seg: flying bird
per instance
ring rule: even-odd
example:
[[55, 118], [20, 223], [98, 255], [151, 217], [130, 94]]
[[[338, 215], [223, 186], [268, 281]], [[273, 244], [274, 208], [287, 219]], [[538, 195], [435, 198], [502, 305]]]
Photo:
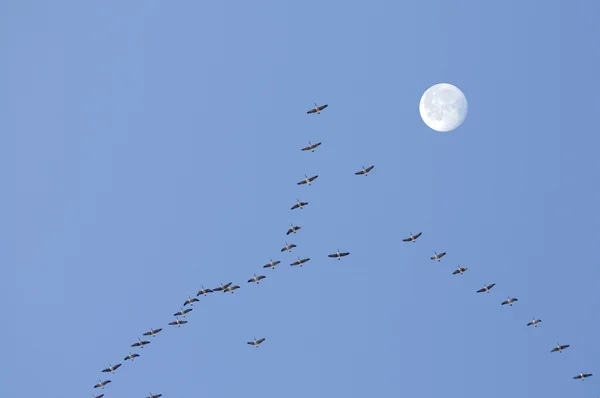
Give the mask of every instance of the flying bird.
[[118, 364], [113, 366], [111, 365], [109, 365], [109, 367], [102, 370], [102, 372], [110, 372], [114, 374], [115, 370], [117, 370], [121, 365], [122, 364]]
[[98, 382], [95, 386], [94, 384], [94, 388], [100, 388], [104, 389], [104, 386], [111, 382], [111, 380], [107, 380], [101, 381], [103, 380], [99, 379], [99, 384]]
[[162, 331], [162, 328], [160, 328], [155, 330], [153, 329], [152, 329], [149, 331], [142, 334], [145, 336], [150, 336], [154, 337], [155, 335], [161, 331]]
[[337, 251], [337, 253], [327, 255], [331, 258], [336, 258], [339, 260], [343, 257], [348, 255], [351, 253], [347, 252], [340, 252], [338, 248]]
[[169, 325], [177, 325], [179, 327], [183, 324], [187, 323], [189, 321], [184, 320], [176, 319], [178, 320], [169, 323]]
[[542, 320], [540, 319], [536, 319], [534, 316], [533, 320], [527, 323], [527, 326], [532, 326], [537, 327], [538, 324], [542, 322]]
[[233, 295], [234, 290], [238, 289], [241, 287], [237, 285], [233, 285], [235, 286], [230, 286], [223, 290], [225, 291], [222, 292], [231, 292]]
[[290, 266], [295, 266], [300, 265], [301, 268], [302, 266], [302, 264], [310, 260], [310, 258], [299, 259], [301, 258], [299, 257], [298, 256], [298, 260], [290, 264]]
[[435, 255], [429, 258], [432, 260], [438, 260], [436, 261], [440, 262], [440, 259], [446, 255], [446, 252], [439, 253], [435, 252], [434, 251]]
[[297, 231], [303, 227], [296, 225], [295, 227], [291, 222], [291, 228], [289, 228], [286, 234], [287, 235], [291, 234], [289, 233], [294, 233], [295, 235], [296, 231]]
[[411, 232], [411, 235], [407, 238], [401, 239], [405, 242], [412, 242], [414, 243], [422, 234], [422, 232], [420, 232], [418, 233], [413, 235]]
[[510, 304], [508, 305], [512, 306], [514, 302], [515, 302], [519, 300], [516, 298], [511, 298], [509, 295], [508, 299], [502, 302], [501, 305], [503, 305]]
[[299, 208], [302, 209], [304, 205], [305, 206], [309, 204], [308, 202], [302, 202], [298, 199], [297, 198], [297, 203], [291, 207], [291, 211], [292, 210]]
[[196, 298], [192, 298], [188, 296], [190, 298], [184, 302], [183, 306], [187, 306], [185, 305], [190, 304], [192, 307], [194, 302], [198, 302], [199, 300]]
[[372, 165], [365, 169], [364, 165], [363, 167], [362, 165], [362, 170], [358, 172], [355, 172], [355, 175], [363, 175], [367, 176], [370, 171], [374, 168], [374, 165]]
[[197, 293], [197, 296], [200, 296], [201, 294], [205, 296], [208, 294], [206, 293], [212, 293], [213, 291], [212, 289], [208, 289], [201, 286], [201, 290]]
[[311, 114], [315, 113], [320, 114], [322, 110], [328, 107], [328, 105], [327, 104], [323, 105], [320, 106], [315, 103], [315, 107], [306, 112], [307, 114]]
[[248, 343], [246, 344], [253, 345], [257, 348], [264, 340], [265, 342], [265, 338], [258, 339], [258, 341], [255, 337], [253, 341], [246, 342]]
[[248, 283], [253, 282], [257, 282], [255, 283], [259, 284], [259, 281], [267, 277], [262, 275], [256, 276], [258, 275], [254, 274], [254, 277], [248, 280]]
[[138, 347], [143, 348], [144, 345], [149, 344], [150, 344], [150, 341], [143, 341], [138, 338], [138, 342], [135, 343], [130, 346], [133, 347]]
[[311, 150], [309, 151], [314, 152], [316, 148], [322, 144], [323, 143], [319, 142], [315, 144], [312, 144], [309, 140], [309, 146], [307, 146], [301, 149], [301, 151], [306, 151]]
[[232, 283], [233, 282], [230, 282], [226, 284], [225, 285], [221, 283], [221, 286], [218, 287], [213, 289], [213, 291], [222, 291], [229, 287]]
[[479, 293], [484, 292], [489, 293], [489, 290], [493, 288], [495, 285], [495, 283], [493, 283], [489, 285], [484, 285], [484, 288], [478, 290], [477, 293]]
[[191, 312], [194, 309], [190, 308], [183, 310], [185, 309], [180, 308], [180, 311], [172, 315], [175, 316], [181, 316], [185, 317], [187, 313]]
[[458, 267], [452, 274], [454, 275], [459, 274], [463, 275], [462, 274], [467, 270], [469, 269], [466, 267], [462, 267], [458, 266]]
[[94, 395], [93, 393], [92, 396], [94, 398], [101, 398], [105, 395], [104, 394]]
[[318, 178], [318, 175], [315, 175], [311, 177], [308, 177], [305, 173], [305, 179], [302, 180], [297, 183], [297, 185], [302, 185], [306, 184], [311, 185], [311, 182]]
[[573, 377], [573, 379], [581, 379], [582, 381], [586, 378], [591, 376], [594, 374], [587, 374], [581, 373], [578, 375]]
[[558, 352], [562, 353], [563, 350], [571, 346], [567, 344], [563, 345], [561, 345], [557, 343], [557, 346], [552, 349], [551, 352], [551, 353], [555, 352], [559, 351]]
[[291, 252], [292, 248], [298, 247], [296, 245], [292, 243], [293, 244], [287, 244], [289, 243], [285, 242], [285, 246], [281, 249], [281, 252], [283, 252], [287, 250], [289, 252]]
[[273, 261], [271, 258], [269, 263], [264, 265], [263, 268], [268, 268], [275, 269], [275, 266], [281, 262], [279, 260]]
[[149, 393], [149, 396], [145, 398], [159, 398], [163, 395], [161, 394], [157, 394], [153, 395], [152, 393]]
[[133, 355], [130, 351], [129, 355], [124, 358], [124, 360], [129, 360], [133, 361], [135, 359], [133, 358], [139, 357], [139, 354], [135, 353]]

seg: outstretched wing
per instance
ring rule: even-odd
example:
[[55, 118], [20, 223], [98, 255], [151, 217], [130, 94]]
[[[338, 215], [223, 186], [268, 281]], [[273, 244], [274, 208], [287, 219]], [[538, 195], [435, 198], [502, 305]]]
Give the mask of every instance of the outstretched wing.
[[315, 108], [312, 109], [306, 112], [308, 114], [316, 113], [317, 111], [317, 109]]
[[374, 165], [373, 165], [369, 167], [364, 171], [369, 172], [374, 168]]
[[305, 180], [303, 180], [299, 182], [298, 181], [297, 185], [302, 185], [307, 183], [307, 181]]

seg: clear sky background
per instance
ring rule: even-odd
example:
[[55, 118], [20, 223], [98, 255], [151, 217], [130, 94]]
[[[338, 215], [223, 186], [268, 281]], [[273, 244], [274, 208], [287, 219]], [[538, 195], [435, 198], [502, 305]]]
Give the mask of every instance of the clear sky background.
[[[0, 397], [90, 397], [103, 367], [122, 362], [130, 350], [142, 356], [110, 375], [105, 397], [146, 397], [150, 391], [166, 398], [203, 396], [320, 397], [596, 397], [600, 392], [597, 246], [599, 229], [598, 48], [600, 4], [595, 1], [340, 1], [310, 2], [256, 1], [112, 1], [106, 2], [5, 0], [0, 3], [0, 89], [1, 263]], [[429, 86], [444, 82], [458, 86], [466, 95], [470, 109], [462, 127], [448, 134], [430, 130], [419, 117], [419, 98]], [[200, 299], [183, 327], [166, 326], [189, 294], [230, 281], [242, 287], [233, 294], [216, 293]], [[142, 350], [128, 347], [146, 330], [165, 328]], [[306, 115], [314, 102], [330, 104], [321, 115]], [[320, 176], [311, 187], [295, 185], [306, 174]], [[308, 141], [324, 143], [315, 153], [299, 151]], [[338, 248], [352, 253], [340, 261], [326, 257]], [[288, 266], [299, 256], [312, 258], [302, 269]], [[368, 178], [353, 174], [370, 163], [376, 166]], [[290, 221], [303, 227], [295, 236], [285, 237]], [[401, 238], [423, 231], [416, 244], [401, 243]], [[310, 203], [304, 210], [290, 210], [297, 197]], [[581, 371], [596, 374], [582, 383], [571, 378]], [[434, 250], [449, 253], [440, 263], [429, 260]], [[488, 283], [497, 283], [488, 296], [474, 292]], [[509, 294], [520, 299], [513, 307], [499, 305]], [[255, 273], [268, 276], [258, 285], [245, 282]], [[255, 337], [267, 339], [257, 350], [245, 343]], [[286, 240], [299, 246], [291, 253], [279, 252]], [[556, 343], [572, 345], [561, 354], [549, 352]], [[282, 261], [275, 270], [261, 268], [271, 258]], [[464, 276], [450, 275], [459, 264], [470, 268]], [[525, 326], [534, 316], [544, 320], [537, 329]]]

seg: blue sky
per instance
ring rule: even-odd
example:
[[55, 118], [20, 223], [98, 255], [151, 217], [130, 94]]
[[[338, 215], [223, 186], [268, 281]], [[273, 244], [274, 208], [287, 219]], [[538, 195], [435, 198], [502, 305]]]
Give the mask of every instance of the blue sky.
[[[593, 1], [329, 2], [235, 1], [212, 2], [143, 0], [118, 2], [40, 1], [5, 1], [0, 4], [0, 102], [2, 198], [2, 262], [0, 396], [90, 396], [103, 368], [122, 361], [131, 349], [142, 356], [118, 370], [105, 390], [106, 398], [162, 393], [164, 397], [208, 396], [319, 397], [331, 396], [496, 397], [596, 397], [599, 393], [597, 282], [600, 278], [596, 256], [600, 203], [597, 123], [599, 82], [597, 76], [600, 5]], [[465, 123], [452, 133], [436, 133], [421, 121], [418, 110], [419, 98], [429, 86], [445, 81], [460, 87], [470, 104]], [[215, 293], [201, 299], [180, 329], [167, 325], [189, 294], [230, 281], [242, 287], [233, 294]], [[129, 348], [144, 331], [162, 326], [165, 330], [141, 351]], [[305, 115], [314, 102], [330, 104], [321, 115]], [[352, 253], [340, 262], [326, 257], [338, 248]], [[311, 187], [295, 185], [306, 174], [320, 176]], [[401, 243], [403, 237], [422, 230], [423, 235], [416, 244]], [[299, 151], [309, 141], [323, 143], [314, 154]], [[294, 237], [284, 235], [291, 221], [304, 227]], [[298, 256], [312, 258], [302, 269], [288, 266]], [[258, 350], [245, 344], [254, 336], [267, 338]], [[376, 166], [368, 178], [353, 174], [370, 163]], [[499, 305], [509, 294], [521, 300], [511, 308]], [[474, 292], [492, 281], [497, 285], [488, 296]], [[297, 197], [310, 203], [305, 209], [289, 211]], [[572, 345], [564, 353], [549, 354], [557, 342]], [[257, 286], [245, 282], [255, 273], [268, 276]], [[429, 260], [434, 250], [449, 252], [440, 263]], [[596, 373], [583, 383], [571, 379], [580, 372]], [[292, 253], [279, 253], [286, 241], [299, 245]], [[282, 261], [276, 270], [261, 268], [271, 258]], [[524, 325], [535, 316], [544, 321], [536, 330]], [[458, 263], [469, 268], [464, 276], [451, 276]]]

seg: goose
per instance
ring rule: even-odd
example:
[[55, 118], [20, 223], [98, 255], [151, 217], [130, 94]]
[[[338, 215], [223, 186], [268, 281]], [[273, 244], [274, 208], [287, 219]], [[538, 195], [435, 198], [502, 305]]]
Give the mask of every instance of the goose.
[[571, 346], [567, 344], [563, 345], [561, 345], [557, 343], [557, 346], [552, 349], [551, 352], [551, 353], [555, 352], [559, 351], [558, 352], [562, 353], [562, 349], [563, 350]]
[[290, 264], [290, 266], [295, 266], [300, 265], [301, 268], [302, 266], [302, 264], [310, 260], [310, 258], [299, 259], [301, 258], [299, 257], [298, 256], [298, 260]]
[[271, 258], [269, 263], [264, 265], [263, 268], [268, 268], [275, 269], [275, 266], [281, 262], [278, 260], [273, 261]]
[[341, 260], [341, 256], [342, 257], [346, 256], [350, 254], [349, 252], [340, 252], [338, 248], [337, 251], [337, 253], [327, 255], [331, 258], [336, 258], [339, 260]]
[[289, 228], [286, 234], [287, 235], [291, 234], [289, 233], [294, 233], [295, 235], [296, 231], [297, 231], [303, 227], [297, 225], [295, 226], [291, 223], [290, 222], [291, 228]]
[[257, 282], [255, 283], [259, 284], [259, 281], [267, 277], [262, 275], [256, 276], [258, 275], [254, 274], [254, 277], [248, 280], [248, 283], [253, 282]]
[[150, 341], [143, 341], [138, 338], [138, 342], [135, 343], [130, 346], [133, 347], [138, 347], [143, 348], [144, 345], [149, 344], [150, 344]]
[[133, 355], [130, 351], [129, 355], [124, 358], [124, 360], [129, 360], [133, 361], [135, 359], [133, 358], [139, 357], [139, 354], [135, 353]]
[[183, 305], [183, 306], [187, 306], [185, 305], [190, 304], [192, 307], [194, 302], [198, 302], [199, 300], [196, 298], [192, 298], [189, 296], [188, 295], [188, 300], [185, 301]]
[[233, 286], [228, 287], [222, 292], [231, 292], [233, 295], [234, 290], [238, 289], [241, 287], [237, 285], [235, 285]]
[[311, 182], [318, 178], [318, 175], [315, 175], [311, 177], [308, 177], [305, 173], [305, 179], [302, 180], [297, 183], [297, 185], [302, 185], [306, 184], [311, 185]]
[[208, 294], [206, 293], [212, 293], [213, 291], [212, 289], [208, 289], [201, 286], [201, 290], [197, 293], [197, 296], [201, 295], [201, 294], [205, 296]]
[[462, 274], [467, 270], [469, 269], [466, 267], [462, 267], [458, 266], [458, 267], [452, 274], [454, 275], [459, 274], [463, 275]]
[[510, 304], [508, 305], [512, 306], [514, 302], [515, 302], [519, 300], [516, 298], [511, 298], [509, 295], [508, 299], [502, 302], [501, 305], [503, 305]]
[[145, 398], [159, 398], [163, 395], [161, 394], [154, 394], [154, 395], [151, 393], [150, 392], [148, 397]]
[[257, 348], [258, 348], [260, 344], [264, 341], [265, 341], [265, 338], [258, 339], [254, 338], [253, 341], [246, 342], [248, 343], [246, 344], [253, 345]]
[[301, 151], [306, 151], [311, 150], [309, 151], [314, 152], [316, 148], [322, 144], [323, 143], [319, 142], [315, 144], [312, 144], [309, 140], [309, 146], [307, 146], [301, 149]]
[[305, 206], [309, 204], [308, 202], [302, 202], [298, 199], [297, 198], [297, 203], [291, 207], [291, 211], [292, 210], [299, 208], [302, 209], [304, 205]]
[[435, 256], [430, 257], [431, 260], [438, 260], [436, 261], [440, 262], [440, 259], [446, 255], [446, 252], [438, 253], [434, 251]]
[[189, 321], [184, 320], [176, 319], [176, 321], [170, 322], [169, 325], [177, 325], [179, 327], [183, 324], [187, 323]]
[[232, 283], [233, 282], [230, 282], [224, 285], [221, 281], [221, 286], [218, 287], [213, 289], [213, 291], [222, 291], [229, 287]]
[[172, 315], [175, 316], [181, 316], [185, 317], [187, 313], [191, 312], [194, 309], [190, 308], [183, 310], [185, 309], [180, 308], [180, 311]]
[[162, 331], [162, 328], [160, 328], [155, 330], [153, 329], [152, 329], [149, 331], [142, 334], [145, 336], [150, 336], [154, 337], [155, 335], [161, 331]]
[[281, 252], [283, 252], [287, 250], [289, 252], [291, 252], [292, 248], [298, 247], [296, 245], [292, 243], [293, 244], [288, 244], [286, 240], [285, 245], [281, 250]]
[[404, 243], [405, 242], [412, 242], [414, 243], [422, 234], [422, 232], [420, 232], [418, 233], [413, 235], [411, 232], [411, 235], [407, 238], [402, 239]]
[[493, 288], [495, 285], [495, 283], [493, 283], [489, 285], [484, 285], [484, 288], [478, 290], [477, 293], [479, 293], [484, 292], [489, 293], [489, 290]]
[[540, 319], [536, 319], [534, 316], [533, 320], [527, 323], [527, 327], [528, 326], [534, 325], [532, 326], [537, 327], [538, 324], [542, 322], [542, 320]]
[[315, 103], [315, 107], [306, 112], [307, 114], [311, 114], [315, 113], [320, 114], [322, 110], [328, 107], [328, 105], [327, 104], [323, 105], [320, 105], [320, 106]]
[[121, 365], [122, 364], [118, 364], [113, 366], [111, 365], [109, 365], [109, 367], [105, 369], [102, 370], [102, 372], [110, 372], [114, 374], [115, 370], [117, 370]]
[[581, 379], [582, 381], [586, 378], [591, 376], [594, 374], [587, 374], [581, 373], [578, 375], [573, 377], [573, 379]]
[[94, 395], [93, 393], [92, 396], [94, 398], [101, 398], [105, 395], [104, 394]]
[[95, 386], [94, 384], [94, 388], [100, 388], [104, 389], [104, 386], [111, 382], [111, 380], [107, 380], [101, 381], [103, 380], [99, 379], [99, 384], [98, 382]]
[[364, 165], [363, 167], [362, 165], [362, 170], [358, 172], [355, 172], [355, 175], [363, 175], [367, 176], [370, 171], [374, 168], [374, 165], [372, 165], [365, 169]]

